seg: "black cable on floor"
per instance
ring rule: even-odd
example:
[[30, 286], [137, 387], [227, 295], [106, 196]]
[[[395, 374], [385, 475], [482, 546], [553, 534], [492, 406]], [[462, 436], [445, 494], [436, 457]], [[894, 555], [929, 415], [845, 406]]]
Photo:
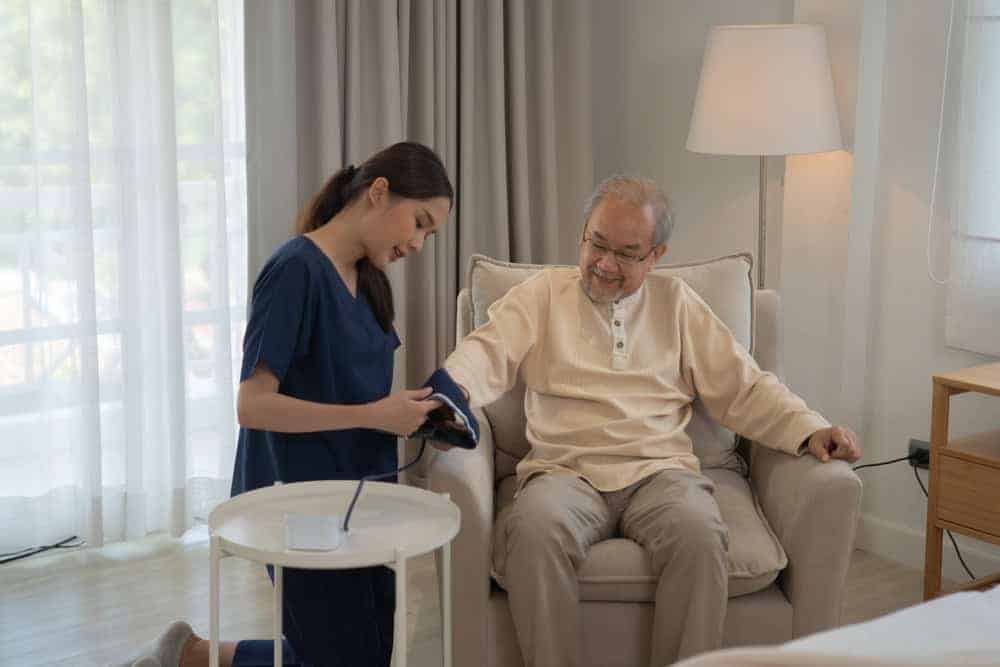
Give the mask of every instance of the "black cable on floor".
[[52, 544], [38, 547], [28, 548], [17, 551], [0, 554], [0, 565], [6, 564], [55, 549], [60, 549], [77, 548], [84, 545], [85, 541], [74, 535], [59, 542]]
[[[966, 564], [955, 539], [950, 530], [945, 529], [945, 532], [948, 536], [959, 560], [964, 569], [971, 580], [975, 580], [977, 578]], [[925, 496], [925, 498], [930, 496], [921, 478], [918, 473], [916, 465], [913, 469], [915, 477], [919, 485]]]

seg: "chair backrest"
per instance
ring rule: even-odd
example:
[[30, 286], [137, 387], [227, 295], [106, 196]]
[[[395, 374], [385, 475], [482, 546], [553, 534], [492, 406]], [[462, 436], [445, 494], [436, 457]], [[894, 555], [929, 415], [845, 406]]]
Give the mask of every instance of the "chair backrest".
[[[654, 272], [679, 277], [691, 286], [731, 330], [738, 341], [754, 353], [754, 292], [751, 281], [752, 261], [749, 255], [738, 254], [695, 263], [655, 267]], [[460, 295], [457, 333], [460, 339], [487, 321], [489, 306], [512, 288], [546, 266], [503, 262], [475, 254], [471, 259], [467, 283], [470, 287]], [[524, 384], [520, 380], [512, 390], [484, 410], [492, 428], [496, 447], [495, 475], [498, 480], [514, 473], [517, 462], [531, 449], [525, 435]], [[695, 452], [705, 468], [720, 467], [741, 469], [735, 451], [736, 444], [734, 434], [709, 418], [699, 401], [696, 401], [692, 418], [687, 430], [693, 441]]]

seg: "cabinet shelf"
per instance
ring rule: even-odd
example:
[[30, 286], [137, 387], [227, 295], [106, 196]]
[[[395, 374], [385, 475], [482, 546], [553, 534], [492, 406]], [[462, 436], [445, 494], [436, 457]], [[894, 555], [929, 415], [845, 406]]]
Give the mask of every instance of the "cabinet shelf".
[[947, 447], [941, 450], [941, 455], [965, 460], [969, 462], [992, 467], [1000, 469], [1000, 429], [949, 440]]

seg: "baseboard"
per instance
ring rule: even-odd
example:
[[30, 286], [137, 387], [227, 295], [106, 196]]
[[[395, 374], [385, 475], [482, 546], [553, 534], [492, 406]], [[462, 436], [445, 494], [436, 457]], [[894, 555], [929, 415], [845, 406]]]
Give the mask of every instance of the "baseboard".
[[[857, 547], [916, 569], [923, 570], [925, 549], [925, 532], [879, 518], [865, 513], [861, 519], [857, 539]], [[965, 561], [974, 574], [979, 577], [1000, 571], [1000, 548], [959, 535], [955, 535]], [[958, 560], [950, 541], [945, 535], [943, 545], [943, 576], [956, 582], [966, 582], [968, 577]]]

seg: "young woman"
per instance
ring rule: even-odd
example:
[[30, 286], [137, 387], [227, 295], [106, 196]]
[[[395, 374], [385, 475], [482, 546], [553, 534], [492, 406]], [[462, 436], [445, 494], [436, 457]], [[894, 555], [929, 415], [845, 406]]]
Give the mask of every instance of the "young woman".
[[[453, 201], [453, 189], [438, 155], [423, 145], [405, 142], [381, 150], [358, 167], [348, 166], [333, 176], [299, 215], [297, 236], [276, 250], [257, 277], [246, 334], [237, 408], [240, 430], [232, 488], [232, 495], [273, 484], [328, 479], [358, 479], [368, 474], [390, 471], [397, 467], [396, 438], [416, 431], [439, 402], [426, 400], [431, 388], [390, 393], [394, 350], [401, 344], [393, 328], [393, 298], [384, 268], [419, 249], [445, 222]], [[284, 570], [285, 665], [390, 665], [395, 601], [393, 573], [386, 567], [327, 571]], [[209, 642], [194, 635], [185, 622], [171, 625], [147, 656], [133, 663], [141, 667], [207, 665]], [[221, 666], [272, 665], [273, 645], [270, 639], [221, 644]]]

